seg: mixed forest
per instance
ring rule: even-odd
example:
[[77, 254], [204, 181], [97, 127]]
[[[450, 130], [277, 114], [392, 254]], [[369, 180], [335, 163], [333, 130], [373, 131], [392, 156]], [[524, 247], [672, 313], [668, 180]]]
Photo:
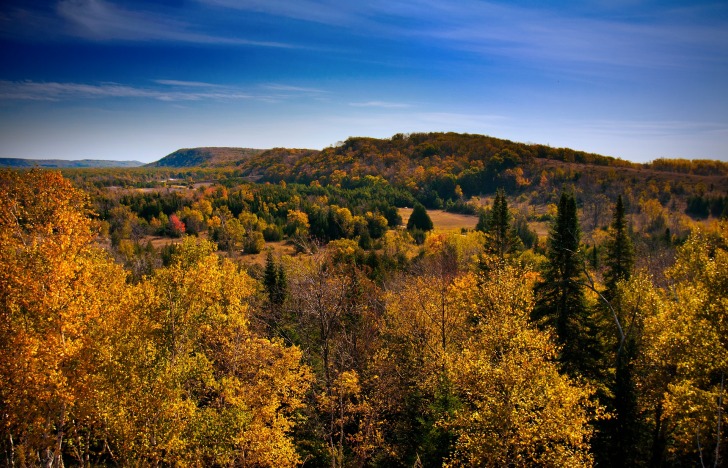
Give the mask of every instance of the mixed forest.
[[[727, 466], [728, 450], [728, 162], [662, 159], [646, 164], [548, 146], [523, 144], [477, 135], [431, 133], [394, 136], [390, 139], [352, 138], [323, 150], [185, 149], [143, 168], [23, 169], [0, 171], [0, 456], [6, 466], [618, 466]], [[444, 227], [442, 214], [453, 213], [473, 222]]]

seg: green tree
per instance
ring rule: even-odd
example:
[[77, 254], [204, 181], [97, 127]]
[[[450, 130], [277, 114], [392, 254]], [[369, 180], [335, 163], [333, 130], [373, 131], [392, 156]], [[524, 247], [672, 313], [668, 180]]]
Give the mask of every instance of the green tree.
[[626, 334], [618, 337], [615, 372], [613, 387], [615, 417], [612, 424], [613, 453], [615, 457], [615, 463], [622, 463], [626, 466], [632, 466], [635, 461], [639, 428], [638, 426], [637, 399], [634, 377], [634, 361], [639, 352], [640, 328], [634, 319], [630, 320], [620, 306], [619, 283], [630, 281], [634, 260], [634, 251], [625, 218], [624, 204], [620, 194], [616, 203], [607, 248], [605, 279], [607, 289], [604, 293], [605, 298], [615, 307], [622, 312], [620, 321], [626, 328]]
[[273, 255], [272, 250], [269, 250], [266, 256], [266, 263], [264, 271], [263, 284], [270, 300], [271, 304], [280, 306], [283, 302], [285, 298], [286, 284], [285, 272], [282, 265], [276, 265]]
[[617, 283], [622, 280], [629, 280], [634, 264], [634, 248], [628, 230], [625, 218], [625, 213], [623, 201], [621, 195], [619, 195], [615, 207], [613, 220], [610, 231], [610, 238], [607, 244], [607, 250], [605, 279], [605, 283], [607, 288], [606, 295], [610, 299], [614, 297], [616, 291]]
[[553, 327], [558, 343], [562, 346], [561, 360], [569, 373], [587, 375], [594, 377], [600, 356], [596, 328], [590, 317], [583, 290], [584, 271], [583, 263], [579, 253], [581, 233], [578, 222], [576, 200], [573, 194], [565, 192], [561, 195], [556, 219], [548, 238], [547, 254], [548, 261], [542, 274], [542, 281], [535, 286], [537, 301], [533, 311], [533, 318], [543, 325]]
[[502, 259], [507, 255], [515, 251], [522, 244], [511, 224], [512, 217], [508, 208], [504, 190], [498, 189], [490, 215], [490, 222], [485, 230], [487, 238], [486, 243], [486, 250]]
[[433, 224], [425, 208], [422, 204], [416, 203], [414, 207], [407, 224], [407, 230], [411, 230], [418, 229], [424, 231], [428, 231], [433, 229]]

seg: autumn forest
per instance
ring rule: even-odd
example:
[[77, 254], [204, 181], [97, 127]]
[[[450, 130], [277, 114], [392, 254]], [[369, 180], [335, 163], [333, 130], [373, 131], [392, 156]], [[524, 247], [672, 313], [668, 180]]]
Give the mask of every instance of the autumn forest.
[[555, 466], [727, 466], [728, 455], [728, 162], [660, 159], [646, 165], [573, 150], [465, 134], [420, 132], [385, 139], [352, 138], [323, 150], [202, 148], [181, 150], [145, 168], [0, 170], [0, 456], [5, 466], [331, 466]]

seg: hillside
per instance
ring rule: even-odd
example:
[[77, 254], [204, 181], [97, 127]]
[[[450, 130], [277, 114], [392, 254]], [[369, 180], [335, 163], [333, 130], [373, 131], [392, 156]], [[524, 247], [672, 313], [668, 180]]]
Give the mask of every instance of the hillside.
[[146, 165], [146, 167], [174, 167], [178, 168], [187, 167], [219, 167], [231, 165], [237, 162], [259, 154], [265, 151], [260, 149], [221, 147], [200, 147], [198, 148], [186, 148], [180, 149], [164, 157], [158, 161]]
[[606, 193], [611, 199], [631, 186], [634, 193], [653, 188], [666, 189], [683, 199], [692, 194], [713, 193], [722, 196], [728, 191], [728, 162], [660, 159], [648, 164], [638, 164], [616, 158], [562, 148], [519, 143], [487, 136], [449, 133], [394, 135], [391, 139], [350, 138], [340, 145], [319, 151], [275, 148], [237, 163], [242, 175], [256, 181], [309, 183], [332, 184], [347, 187], [357, 186], [367, 177], [381, 178], [393, 185], [405, 188], [430, 208], [439, 208], [448, 200], [456, 199], [457, 187], [467, 197], [494, 192], [496, 188], [503, 187], [511, 195], [535, 192], [544, 202], [565, 184], [572, 185], [584, 194]]
[[635, 163], [615, 157], [607, 156], [566, 148], [554, 148], [546, 145], [521, 143], [484, 135], [448, 133], [396, 134], [390, 138], [351, 137], [339, 145], [322, 150], [290, 148], [257, 149], [225, 147], [205, 147], [180, 149], [145, 167], [189, 168], [194, 167], [236, 167], [252, 180], [300, 182], [308, 183], [315, 179], [325, 183], [333, 173], [337, 179], [343, 172], [352, 176], [379, 175], [393, 183], [412, 177], [419, 167], [430, 173], [448, 174], [457, 176], [484, 170], [494, 176], [503, 171], [519, 167], [536, 169], [549, 161], [579, 166], [626, 169], [662, 173], [723, 177], [728, 177], [728, 163], [714, 160], [660, 159], [644, 164]]
[[41, 167], [44, 168], [130, 168], [143, 166], [143, 162], [135, 161], [92, 160], [88, 159], [81, 160], [35, 159], [9, 158], [0, 158], [0, 167], [23, 168]]

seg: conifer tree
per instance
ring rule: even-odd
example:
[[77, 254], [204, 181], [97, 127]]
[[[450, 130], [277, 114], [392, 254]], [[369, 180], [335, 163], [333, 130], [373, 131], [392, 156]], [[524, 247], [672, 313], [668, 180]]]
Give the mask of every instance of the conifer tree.
[[548, 261], [542, 274], [543, 279], [535, 288], [537, 300], [532, 316], [543, 325], [554, 327], [557, 340], [562, 347], [561, 360], [570, 374], [579, 374], [594, 377], [600, 356], [596, 328], [590, 317], [582, 286], [584, 273], [579, 251], [581, 234], [578, 221], [576, 201], [573, 194], [564, 192], [561, 196], [558, 207], [557, 218], [548, 238], [547, 255]]
[[475, 228], [476, 231], [486, 232], [490, 229], [491, 221], [491, 210], [486, 208], [481, 208], [479, 211], [479, 218]]
[[607, 289], [606, 296], [611, 299], [615, 296], [617, 283], [621, 280], [629, 280], [634, 263], [634, 251], [632, 242], [630, 238], [625, 218], [625, 211], [621, 194], [617, 200], [612, 224], [610, 233], [611, 235], [607, 245], [607, 250], [605, 280]]
[[487, 238], [486, 249], [497, 256], [502, 259], [508, 254], [516, 250], [521, 243], [516, 233], [511, 224], [512, 217], [508, 208], [504, 190], [498, 189], [491, 212], [487, 229], [485, 230]]
[[409, 230], [418, 229], [424, 231], [428, 231], [433, 229], [433, 224], [424, 206], [420, 203], [416, 203], [413, 208], [413, 212], [411, 214], [407, 224], [407, 229]]
[[[627, 334], [618, 346], [616, 361], [614, 386], [613, 390], [615, 415], [613, 426], [613, 440], [615, 459], [624, 466], [631, 466], [635, 456], [636, 437], [639, 433], [635, 382], [634, 381], [634, 361], [639, 352], [637, 332], [638, 327], [630, 326]], [[634, 251], [626, 223], [624, 206], [621, 194], [617, 200], [610, 232], [610, 238], [607, 244], [607, 250], [605, 278], [606, 287], [605, 296], [614, 306], [619, 308], [619, 302], [617, 285], [621, 281], [629, 281], [634, 263]]]
[[285, 273], [282, 266], [276, 266], [271, 249], [267, 254], [263, 280], [263, 284], [270, 300], [271, 304], [278, 305], [282, 304], [285, 296], [286, 282]]

